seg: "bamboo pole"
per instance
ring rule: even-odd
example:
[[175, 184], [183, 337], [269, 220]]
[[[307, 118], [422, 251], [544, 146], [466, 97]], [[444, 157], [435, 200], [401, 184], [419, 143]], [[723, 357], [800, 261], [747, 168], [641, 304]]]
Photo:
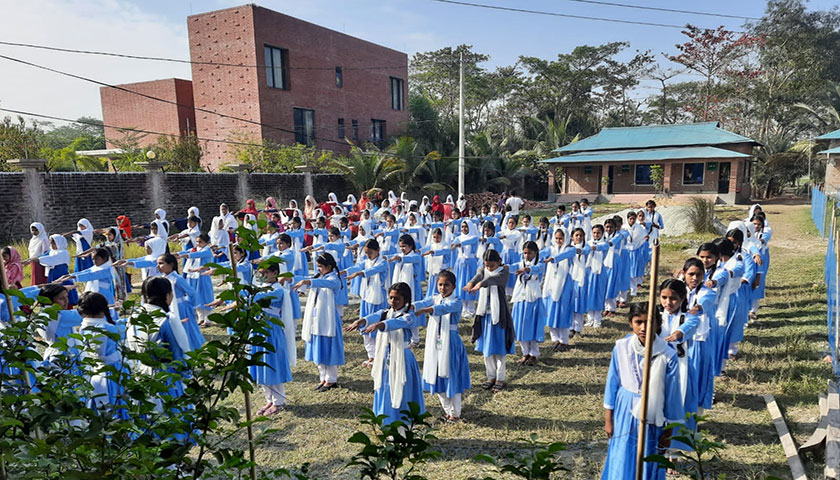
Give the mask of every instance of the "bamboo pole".
[[833, 242], [835, 254], [835, 278], [834, 319], [834, 362], [835, 370], [836, 372], [837, 362], [838, 348], [840, 348], [840, 318], [838, 318], [840, 315], [840, 257], [838, 257], [837, 247], [840, 243], [838, 240], [840, 234], [835, 224], [835, 229], [829, 241]]
[[645, 333], [645, 351], [639, 419], [636, 467], [636, 480], [641, 480], [643, 476], [646, 439], [648, 392], [649, 394], [651, 354], [656, 333], [654, 327], [654, 316], [656, 312], [656, 293], [658, 281], [658, 268], [660, 248], [660, 242], [658, 238], [653, 241], [650, 268], [650, 287], [648, 303], [648, 312]]
[[[255, 451], [252, 423], [251, 397], [249, 390], [244, 390], [245, 404], [245, 409], [247, 425], [247, 432], [250, 464], [250, 476], [251, 480], [256, 480], [256, 474]], [[234, 259], [234, 244], [230, 243], [228, 249], [229, 259], [234, 275], [237, 276], [237, 265]]]

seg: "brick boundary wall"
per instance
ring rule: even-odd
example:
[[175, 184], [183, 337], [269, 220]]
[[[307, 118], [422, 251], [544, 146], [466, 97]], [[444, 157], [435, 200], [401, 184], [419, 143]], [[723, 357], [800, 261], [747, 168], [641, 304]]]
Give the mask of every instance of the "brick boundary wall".
[[[168, 220], [185, 217], [189, 206], [197, 206], [205, 223], [217, 215], [219, 203], [227, 203], [233, 212], [242, 208], [247, 197], [261, 203], [269, 196], [274, 196], [283, 207], [293, 198], [302, 206], [306, 191], [305, 174], [233, 173], [178, 173], [144, 172], [107, 173], [101, 172], [12, 172], [0, 174], [0, 238], [3, 242], [29, 239], [28, 225], [36, 220], [42, 222], [49, 233], [60, 233], [72, 230], [80, 218], [88, 218], [96, 229], [114, 225], [116, 216], [123, 214], [128, 215], [133, 224], [145, 223], [152, 219], [155, 208], [165, 208]], [[342, 201], [352, 189], [342, 174], [312, 174], [313, 194], [318, 201], [325, 201], [329, 192], [335, 192]], [[201, 231], [208, 232], [209, 224], [204, 224]]]

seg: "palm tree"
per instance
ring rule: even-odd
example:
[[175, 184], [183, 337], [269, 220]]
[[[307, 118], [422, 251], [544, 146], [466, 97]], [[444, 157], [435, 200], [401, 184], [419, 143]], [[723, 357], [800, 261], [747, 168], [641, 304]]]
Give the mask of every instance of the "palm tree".
[[414, 138], [407, 136], [401, 136], [394, 141], [386, 150], [387, 153], [400, 160], [404, 165], [403, 169], [398, 175], [400, 188], [404, 191], [419, 189], [423, 189], [424, 182], [421, 181], [421, 177], [427, 170], [428, 162], [438, 160], [441, 156], [437, 151], [433, 151], [425, 155], [418, 154], [419, 146]]
[[354, 145], [351, 149], [350, 155], [343, 160], [337, 161], [335, 165], [342, 173], [346, 174], [349, 181], [355, 186], [358, 191], [367, 191], [377, 188], [383, 188], [385, 184], [404, 171], [405, 165], [403, 161], [388, 152], [383, 151], [371, 144], [364, 150]]
[[[506, 155], [503, 155], [496, 159], [494, 170], [496, 175], [488, 181], [489, 185], [500, 187], [499, 190], [508, 189], [518, 180], [522, 181], [531, 171], [522, 160], [512, 158]], [[520, 188], [524, 188], [524, 185], [520, 185]]]
[[419, 177], [420, 190], [427, 194], [449, 191], [457, 191], [456, 187], [458, 171], [458, 159], [453, 157], [441, 158], [438, 154], [438, 158], [431, 159], [425, 163], [424, 168]]
[[834, 127], [840, 126], [840, 83], [831, 83], [826, 89], [825, 93], [826, 101], [826, 105], [821, 105], [817, 109], [805, 103], [797, 103], [794, 106], [803, 110], [815, 117], [823, 126], [835, 128]]

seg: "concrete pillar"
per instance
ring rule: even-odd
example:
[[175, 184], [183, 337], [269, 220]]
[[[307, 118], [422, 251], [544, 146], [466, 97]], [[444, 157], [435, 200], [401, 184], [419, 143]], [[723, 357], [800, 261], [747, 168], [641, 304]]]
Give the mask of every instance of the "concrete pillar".
[[663, 182], [663, 186], [664, 192], [662, 193], [669, 194], [671, 191], [671, 176], [672, 164], [666, 162], [663, 166], [664, 177]]
[[548, 169], [548, 177], [547, 181], [548, 185], [547, 202], [552, 203], [556, 201], [556, 187], [555, 172], [556, 166], [552, 164]]
[[43, 168], [46, 164], [48, 160], [40, 159], [12, 159], [7, 161], [8, 164], [17, 166], [22, 169], [24, 176], [23, 192], [25, 201], [23, 203], [29, 214], [29, 218], [33, 221], [44, 223], [46, 219], [43, 207], [44, 203], [43, 193], [44, 189], [43, 181], [38, 170]]
[[[238, 178], [237, 191], [237, 200], [240, 207], [244, 206], [245, 202], [249, 197], [248, 175], [253, 165], [245, 163], [240, 164], [233, 164], [228, 166], [237, 173]], [[232, 209], [235, 211], [238, 209]]]
[[305, 195], [310, 195], [314, 197], [314, 190], [312, 177], [312, 173], [314, 168], [307, 165], [302, 166], [297, 166], [294, 168], [304, 174], [304, 191]]
[[163, 208], [166, 204], [165, 193], [163, 187], [163, 169], [168, 162], [149, 160], [151, 161], [136, 162], [137, 165], [145, 169], [147, 173], [147, 190], [149, 194], [152, 209]]

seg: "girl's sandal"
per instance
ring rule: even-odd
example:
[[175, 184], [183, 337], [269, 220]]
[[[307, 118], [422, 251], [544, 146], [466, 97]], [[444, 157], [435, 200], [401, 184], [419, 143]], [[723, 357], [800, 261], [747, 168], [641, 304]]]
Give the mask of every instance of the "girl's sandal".
[[506, 382], [498, 382], [493, 385], [492, 389], [493, 393], [497, 393], [502, 391], [506, 386]]
[[489, 390], [493, 389], [496, 383], [495, 382], [495, 381], [487, 381], [481, 384], [481, 388], [485, 390]]

